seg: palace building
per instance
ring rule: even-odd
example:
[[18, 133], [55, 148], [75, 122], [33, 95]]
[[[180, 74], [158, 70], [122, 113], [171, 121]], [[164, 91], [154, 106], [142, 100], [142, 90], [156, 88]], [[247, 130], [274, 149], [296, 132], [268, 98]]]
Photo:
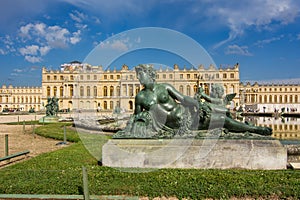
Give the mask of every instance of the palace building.
[[[42, 73], [42, 92], [41, 99], [45, 104], [48, 97], [55, 96], [59, 98], [59, 107], [63, 109], [99, 110], [112, 112], [117, 106], [125, 111], [132, 112], [134, 108], [134, 99], [136, 94], [141, 90], [141, 86], [136, 76], [134, 68], [130, 69], [124, 64], [120, 70], [112, 69], [105, 69], [101, 66], [93, 66], [77, 62], [73, 62], [69, 64], [63, 64], [60, 70], [56, 71], [43, 68]], [[219, 83], [224, 85], [226, 93], [238, 93], [239, 89], [239, 65], [233, 67], [224, 69], [217, 69], [211, 65], [206, 70], [202, 64], [196, 69], [193, 68], [189, 69], [181, 69], [176, 64], [171, 68], [162, 68], [157, 69], [157, 74], [156, 81], [160, 83], [164, 82], [169, 83], [175, 87], [179, 92], [189, 96], [194, 96], [197, 88], [197, 81], [204, 89], [208, 93], [212, 84]], [[238, 94], [234, 100], [234, 105], [238, 105], [239, 99]]]
[[14, 87], [11, 85], [8, 86], [4, 85], [0, 88], [0, 111], [28, 111], [33, 108], [35, 111], [40, 110], [43, 108], [41, 99], [42, 89], [41, 87]]
[[[42, 87], [16, 87], [3, 85], [0, 89], [0, 111], [7, 110], [14, 110], [29, 111], [32, 107], [36, 111], [45, 110], [48, 97], [56, 96], [59, 100], [59, 108], [62, 110], [96, 110], [104, 112], [110, 112], [119, 107], [124, 111], [131, 112], [134, 110], [134, 99], [136, 94], [141, 90], [141, 86], [136, 76], [134, 68], [124, 65], [118, 70], [115, 68], [105, 68], [101, 66], [95, 66], [85, 63], [75, 61], [70, 63], [62, 64], [59, 70], [51, 70], [44, 67], [42, 70]], [[225, 94], [237, 93], [229, 108], [237, 107], [241, 105], [245, 105], [261, 112], [274, 112], [274, 109], [282, 109], [283, 107], [292, 111], [300, 110], [300, 84], [292, 85], [264, 85], [256, 83], [252, 85], [240, 83], [239, 70], [239, 64], [227, 68], [220, 67], [218, 68], [212, 65], [208, 66], [200, 65], [196, 68], [179, 67], [176, 63], [173, 67], [169, 67], [155, 66], [157, 73], [156, 81], [159, 83], [168, 83], [172, 85], [180, 92], [186, 95], [193, 97], [197, 89], [198, 83], [208, 95], [212, 84], [223, 84]]]
[[276, 112], [295, 112], [300, 111], [300, 84], [290, 84], [292, 83], [286, 84], [263, 84], [257, 82], [251, 85], [250, 83], [245, 84], [241, 83], [239, 87], [240, 89], [240, 104], [245, 106], [254, 111], [261, 112], [271, 113]]

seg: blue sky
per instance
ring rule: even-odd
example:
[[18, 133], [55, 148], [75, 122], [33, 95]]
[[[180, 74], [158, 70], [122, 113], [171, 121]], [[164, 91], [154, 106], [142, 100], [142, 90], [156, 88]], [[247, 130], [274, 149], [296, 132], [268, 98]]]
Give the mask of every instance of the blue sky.
[[[159, 27], [169, 29], [183, 34], [199, 43], [207, 52], [217, 66], [233, 66], [237, 61], [240, 65], [240, 81], [256, 80], [261, 81], [300, 80], [300, 0], [254, 0], [250, 1], [206, 0], [151, 0], [147, 1], [135, 0], [47, 0], [2, 0], [0, 10], [0, 84], [11, 84], [15, 86], [41, 86], [41, 68], [45, 66], [52, 69], [59, 69], [60, 65], [74, 60], [83, 61], [97, 45], [109, 46], [120, 52], [126, 52], [131, 44], [130, 40], [115, 36], [127, 30], [145, 27]], [[165, 53], [159, 55], [164, 57], [163, 61], [152, 60], [172, 66], [172, 58], [167, 61]], [[150, 55], [156, 53], [143, 50], [146, 62], [151, 62]], [[154, 37], [163, 41], [167, 39], [158, 34]], [[142, 61], [141, 54], [137, 54], [137, 61]], [[127, 59], [115, 63], [120, 64]], [[155, 56], [156, 60], [160, 56]]]

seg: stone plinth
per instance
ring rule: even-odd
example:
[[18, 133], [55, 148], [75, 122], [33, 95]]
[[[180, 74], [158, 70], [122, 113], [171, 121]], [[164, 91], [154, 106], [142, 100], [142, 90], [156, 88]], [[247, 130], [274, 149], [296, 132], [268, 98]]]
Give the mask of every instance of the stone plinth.
[[45, 116], [39, 119], [39, 123], [55, 123], [59, 122], [59, 117], [55, 116]]
[[250, 169], [286, 169], [287, 161], [287, 151], [278, 140], [237, 140], [205, 139], [201, 140], [181, 139], [160, 140], [136, 139], [111, 139], [103, 146], [102, 153], [102, 162], [103, 166], [133, 168], [199, 168], [206, 169], [210, 168], [225, 169], [235, 168]]

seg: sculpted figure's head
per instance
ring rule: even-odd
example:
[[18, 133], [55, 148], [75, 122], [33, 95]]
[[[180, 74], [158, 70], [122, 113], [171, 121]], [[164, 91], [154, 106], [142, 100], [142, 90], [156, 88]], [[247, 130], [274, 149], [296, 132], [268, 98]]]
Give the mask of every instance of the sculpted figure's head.
[[224, 89], [222, 85], [220, 84], [213, 84], [211, 90], [211, 96], [217, 98], [221, 98], [224, 94]]
[[146, 64], [141, 64], [135, 67], [136, 74], [138, 79], [140, 80], [141, 84], [145, 84], [149, 82], [149, 81], [151, 82], [155, 82], [156, 74], [156, 72], [152, 65]]

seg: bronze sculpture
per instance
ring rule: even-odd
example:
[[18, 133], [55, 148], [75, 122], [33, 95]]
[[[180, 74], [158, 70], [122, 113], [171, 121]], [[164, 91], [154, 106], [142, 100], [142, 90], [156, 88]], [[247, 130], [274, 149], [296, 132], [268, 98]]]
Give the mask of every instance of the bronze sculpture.
[[199, 87], [194, 99], [184, 95], [177, 91], [172, 85], [165, 83], [155, 83], [156, 72], [151, 65], [140, 65], [135, 68], [137, 77], [144, 88], [135, 96], [135, 109], [134, 113], [129, 120], [125, 129], [117, 133], [112, 137], [117, 138], [171, 138], [175, 136], [185, 136], [190, 135], [197, 130], [203, 130], [219, 128], [224, 128], [226, 132], [250, 132], [262, 135], [272, 135], [272, 129], [265, 127], [253, 126], [233, 119], [229, 111], [225, 106], [234, 96], [235, 94], [227, 95], [223, 101], [220, 97], [223, 93], [221, 87], [214, 87], [215, 91], [212, 90], [213, 96], [206, 95], [200, 87]]
[[46, 107], [45, 105], [46, 109], [46, 116], [57, 116], [58, 110], [59, 112], [58, 98], [56, 97], [48, 97]]

